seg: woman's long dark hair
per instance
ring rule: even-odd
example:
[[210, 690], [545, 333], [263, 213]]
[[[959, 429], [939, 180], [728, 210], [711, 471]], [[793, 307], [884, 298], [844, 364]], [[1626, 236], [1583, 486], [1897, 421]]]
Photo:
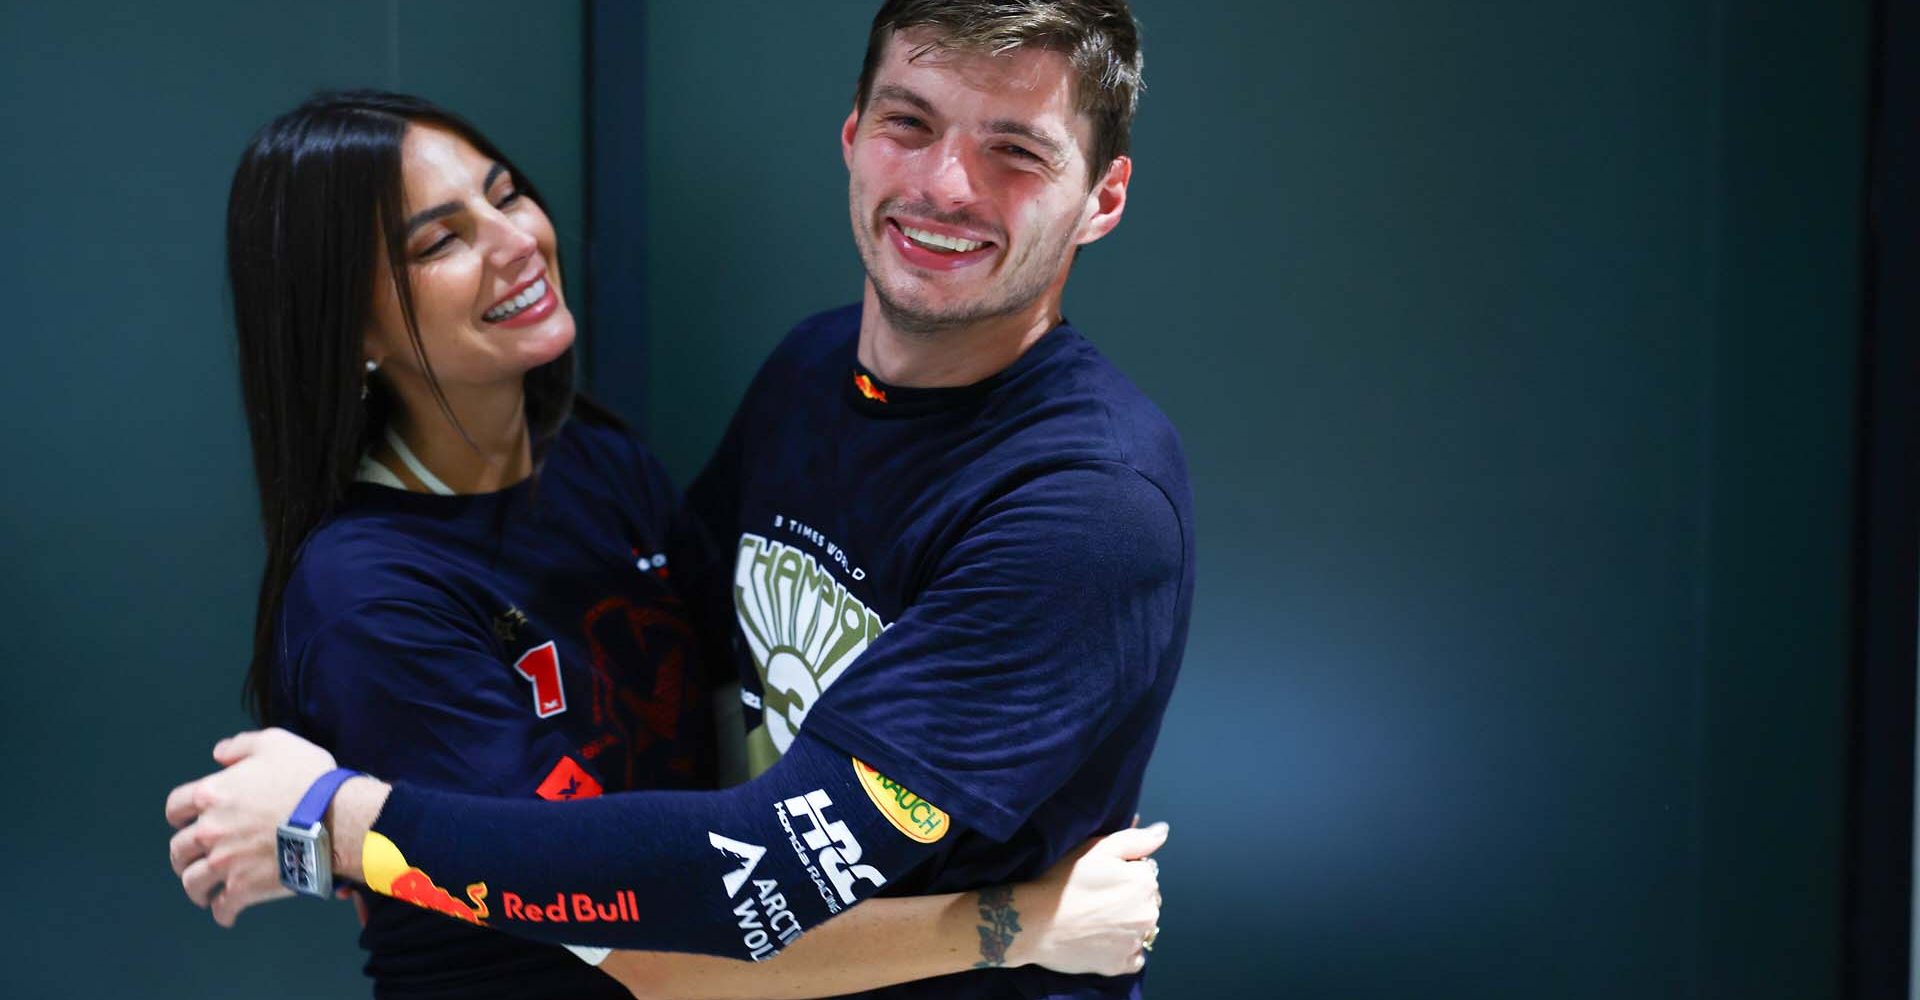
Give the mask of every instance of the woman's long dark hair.
[[[450, 131], [511, 172], [516, 188], [544, 210], [546, 205], [528, 178], [476, 129], [455, 115], [419, 98], [384, 91], [321, 93], [263, 127], [250, 141], [232, 181], [227, 218], [227, 259], [239, 348], [239, 365], [266, 543], [266, 562], [259, 589], [252, 656], [243, 693], [261, 724], [274, 723], [270, 680], [281, 600], [294, 563], [306, 536], [341, 506], [362, 455], [380, 437], [396, 402], [379, 382], [365, 378], [363, 340], [371, 318], [382, 244], [414, 353], [444, 414], [454, 416], [425, 354], [414, 310], [405, 251], [402, 145], [409, 124], [429, 124]], [[564, 422], [574, 403], [572, 350], [525, 376], [525, 405], [536, 458]]]

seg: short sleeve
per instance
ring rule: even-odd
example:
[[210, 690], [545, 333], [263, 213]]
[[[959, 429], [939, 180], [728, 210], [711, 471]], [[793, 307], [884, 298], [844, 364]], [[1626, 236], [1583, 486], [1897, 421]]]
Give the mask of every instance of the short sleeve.
[[458, 610], [415, 600], [381, 599], [354, 604], [317, 627], [293, 658], [287, 680], [302, 734], [331, 749], [339, 763], [390, 780], [409, 780], [437, 788], [519, 794], [503, 786], [504, 775], [484, 762], [530, 759], [528, 727], [505, 723], [526, 716], [524, 685], [509, 687], [500, 659], [480, 624]]
[[1129, 466], [1094, 462], [1037, 476], [986, 505], [958, 541], [946, 551], [923, 593], [829, 690], [807, 716], [807, 731], [845, 749], [991, 838], [1007, 840], [1034, 810], [1067, 782], [1104, 738], [1149, 692], [1158, 671], [1177, 646], [1187, 554], [1179, 517], [1165, 493]]

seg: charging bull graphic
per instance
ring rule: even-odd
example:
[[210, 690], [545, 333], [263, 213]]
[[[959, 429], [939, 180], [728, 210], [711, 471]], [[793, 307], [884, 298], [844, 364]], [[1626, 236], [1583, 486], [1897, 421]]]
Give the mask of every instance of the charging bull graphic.
[[465, 888], [473, 907], [463, 904], [439, 886], [422, 870], [409, 864], [393, 842], [377, 832], [369, 832], [364, 843], [362, 864], [367, 886], [382, 894], [474, 924], [480, 924], [490, 915], [485, 900], [489, 890], [484, 882], [472, 883]]
[[855, 374], [854, 381], [856, 389], [866, 398], [883, 404], [888, 402], [888, 398], [884, 390], [879, 388], [867, 374]]

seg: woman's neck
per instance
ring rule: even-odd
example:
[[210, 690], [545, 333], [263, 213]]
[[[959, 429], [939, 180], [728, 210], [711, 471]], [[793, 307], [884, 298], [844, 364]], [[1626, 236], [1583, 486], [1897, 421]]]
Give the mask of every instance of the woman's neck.
[[[517, 383], [509, 392], [447, 392], [449, 406], [459, 423], [457, 427], [422, 385], [417, 393], [400, 389], [401, 403], [394, 412], [389, 428], [424, 467], [455, 494], [496, 492], [525, 480], [532, 474], [531, 442], [526, 419], [524, 395]], [[388, 442], [376, 442], [373, 457], [394, 472], [412, 491], [429, 492], [428, 486], [410, 471]]]

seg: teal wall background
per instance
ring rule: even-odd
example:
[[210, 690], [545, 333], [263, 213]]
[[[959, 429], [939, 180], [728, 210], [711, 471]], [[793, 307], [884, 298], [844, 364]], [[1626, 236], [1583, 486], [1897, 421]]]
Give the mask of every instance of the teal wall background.
[[[1145, 794], [1148, 815], [1171, 819], [1166, 920], [1152, 975], [1158, 997], [1829, 997], [1838, 996], [1851, 435], [1867, 39], [1866, 0], [1527, 2], [1136, 0], [1149, 52], [1132, 205], [1120, 230], [1081, 260], [1067, 311], [1183, 428], [1200, 509], [1201, 579], [1188, 663]], [[419, 91], [469, 115], [529, 169], [553, 199], [566, 252], [582, 247], [580, 15], [575, 4], [370, 0], [299, 6], [196, 2], [0, 5], [2, 287], [13, 319], [1, 372], [1, 594], [16, 674], [0, 704], [0, 741], [16, 790], [0, 814], [0, 854], [12, 862], [0, 918], [0, 991], [9, 996], [364, 996], [345, 907], [276, 905], [223, 932], [182, 899], [164, 861], [164, 792], [204, 768], [210, 739], [245, 724], [236, 696], [259, 557], [219, 260], [225, 186], [243, 141], [260, 122], [317, 86], [375, 84]], [[655, 0], [633, 56], [648, 68], [646, 273], [651, 369], [591, 373], [623, 392], [644, 376], [654, 442], [682, 482], [698, 468], [760, 357], [797, 317], [858, 295], [835, 131], [848, 106], [871, 4], [862, 0], [743, 6]]]
[[[1128, 218], [1078, 263], [1066, 312], [1159, 402], [1185, 434], [1200, 518], [1200, 582], [1187, 664], [1145, 793], [1148, 816], [1171, 819], [1165, 933], [1153, 959], [1156, 993], [1169, 997], [1829, 997], [1838, 995], [1851, 437], [1867, 41], [1866, 4], [1852, 0], [1417, 3], [1403, 0], [1267, 3], [1136, 0], [1148, 57]], [[656, 2], [648, 9], [650, 429], [676, 475], [695, 472], [760, 358], [798, 316], [858, 297], [836, 130], [850, 103], [870, 2], [726, 6]]]
[[582, 232], [580, 14], [576, 5], [456, 0], [359, 0], [293, 5], [216, 0], [164, 3], [0, 3], [1, 190], [6, 191], [0, 285], [9, 304], [0, 381], [6, 432], [0, 440], [0, 606], [6, 609], [5, 647], [18, 669], [0, 704], [0, 749], [17, 791], [0, 810], [0, 856], [9, 860], [0, 915], [0, 993], [10, 997], [364, 997], [353, 915], [345, 906], [278, 906], [243, 915], [235, 931], [222, 931], [186, 901], [167, 867], [162, 803], [170, 786], [210, 768], [209, 738], [246, 726], [238, 695], [261, 556], [226, 299], [222, 242], [227, 185], [244, 144], [257, 126], [321, 86], [397, 86], [444, 102], [472, 119], [535, 176], [553, 203], [564, 252], [577, 253]]

